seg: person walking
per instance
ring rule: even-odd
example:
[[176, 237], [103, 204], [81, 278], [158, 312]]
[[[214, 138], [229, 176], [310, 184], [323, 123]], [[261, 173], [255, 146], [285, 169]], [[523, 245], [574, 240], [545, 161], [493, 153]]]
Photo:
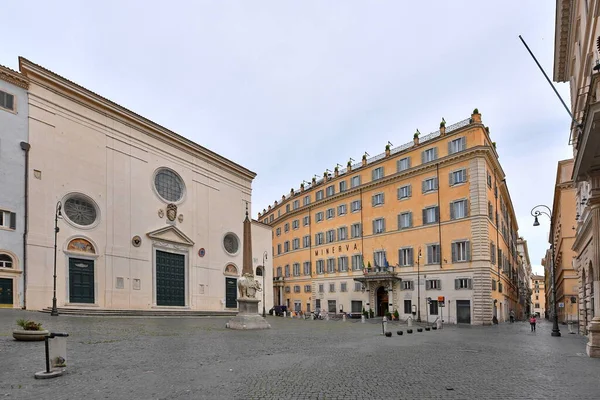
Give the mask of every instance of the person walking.
[[536, 331], [536, 319], [535, 315], [532, 315], [530, 318], [529, 323], [530, 321], [531, 330], [532, 332]]
[[515, 315], [514, 310], [511, 310], [510, 313], [510, 322], [513, 323], [514, 323], [515, 317]]

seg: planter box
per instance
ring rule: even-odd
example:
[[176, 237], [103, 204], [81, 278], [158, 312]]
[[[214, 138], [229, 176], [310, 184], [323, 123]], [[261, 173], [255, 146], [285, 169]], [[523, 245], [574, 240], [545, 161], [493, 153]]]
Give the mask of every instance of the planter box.
[[46, 336], [50, 333], [46, 330], [37, 331], [29, 330], [13, 330], [13, 337], [15, 340], [26, 341], [43, 341]]

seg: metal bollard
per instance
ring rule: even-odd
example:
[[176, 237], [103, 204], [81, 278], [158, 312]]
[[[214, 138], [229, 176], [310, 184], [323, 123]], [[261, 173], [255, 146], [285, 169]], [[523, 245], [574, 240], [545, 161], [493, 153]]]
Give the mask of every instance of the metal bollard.
[[69, 335], [66, 333], [49, 333], [45, 338], [45, 346], [46, 370], [35, 373], [34, 376], [37, 379], [45, 379], [57, 377], [63, 375], [66, 368], [67, 357], [66, 350], [66, 339]]
[[343, 314], [343, 322], [346, 322], [346, 314]]
[[285, 318], [287, 316], [286, 311], [283, 311], [283, 318]]
[[363, 323], [363, 325], [366, 321], [366, 319], [364, 315], [361, 315], [361, 323]]
[[413, 321], [412, 317], [409, 316], [407, 320], [408, 326], [408, 327], [412, 327], [413, 325]]
[[442, 329], [443, 325], [442, 327], [442, 323], [441, 319], [439, 319], [436, 321], [436, 325], [437, 329]]
[[384, 316], [382, 319], [382, 324], [383, 334], [385, 334], [388, 330], [387, 331], [387, 326], [388, 322], [387, 321], [387, 317]]

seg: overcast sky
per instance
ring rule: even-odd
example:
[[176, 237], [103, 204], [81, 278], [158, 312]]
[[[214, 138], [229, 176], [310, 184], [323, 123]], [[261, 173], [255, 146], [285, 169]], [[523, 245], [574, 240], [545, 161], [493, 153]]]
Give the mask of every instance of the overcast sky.
[[[529, 210], [540, 203], [551, 206], [557, 161], [573, 156], [568, 141], [569, 117], [517, 36], [522, 35], [551, 78], [553, 71], [555, 2], [530, 0], [498, 1], [238, 1], [53, 1], [32, 1], [25, 12], [18, 1], [2, 4], [3, 15], [3, 32], [10, 32], [11, 39], [1, 41], [0, 63], [17, 70], [19, 54], [255, 171], [258, 175], [253, 184], [253, 216], [316, 174], [320, 176], [338, 163], [345, 166], [350, 157], [358, 161], [366, 150], [371, 155], [382, 153], [388, 140], [395, 146], [411, 141], [416, 127], [424, 134], [435, 131], [442, 116], [450, 124], [469, 117], [473, 108], [478, 107], [497, 147], [518, 218], [519, 234], [528, 241], [532, 265], [539, 265], [547, 247], [549, 221], [534, 229]], [[568, 85], [556, 84], [560, 93], [569, 105]]]

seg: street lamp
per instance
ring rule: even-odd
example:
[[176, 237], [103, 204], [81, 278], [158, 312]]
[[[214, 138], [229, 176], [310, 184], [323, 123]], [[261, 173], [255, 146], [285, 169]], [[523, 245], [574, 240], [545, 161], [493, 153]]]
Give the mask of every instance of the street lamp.
[[[542, 205], [537, 205], [531, 210], [531, 214], [534, 218], [533, 226], [539, 226], [540, 224], [538, 220], [538, 217], [543, 214], [550, 218], [550, 226], [551, 246], [551, 265], [550, 269], [552, 286], [552, 301], [553, 321], [553, 325], [552, 329], [551, 336], [556, 337], [560, 337], [561, 335], [558, 324], [558, 318], [556, 300], [556, 292], [555, 269], [555, 257], [554, 234], [552, 230], [552, 210], [548, 206]], [[547, 208], [548, 212], [536, 210], [539, 207]]]
[[56, 276], [57, 254], [57, 235], [59, 231], [58, 223], [58, 219], [62, 217], [61, 209], [63, 204], [59, 200], [56, 205], [55, 216], [54, 241], [54, 255], [53, 278], [53, 294], [52, 305], [51, 316], [58, 316], [59, 314], [57, 309], [56, 288]]
[[417, 274], [418, 272], [417, 278], [418, 296], [417, 317], [417, 321], [421, 323], [420, 310], [420, 262], [421, 254], [421, 250], [420, 246], [418, 250], [417, 265]]
[[267, 251], [264, 251], [263, 256], [262, 268], [263, 282], [263, 311], [262, 315], [264, 319], [266, 317], [265, 300], [265, 293], [266, 289], [265, 284], [265, 276], [266, 272], [265, 267], [265, 260], [267, 260]]

